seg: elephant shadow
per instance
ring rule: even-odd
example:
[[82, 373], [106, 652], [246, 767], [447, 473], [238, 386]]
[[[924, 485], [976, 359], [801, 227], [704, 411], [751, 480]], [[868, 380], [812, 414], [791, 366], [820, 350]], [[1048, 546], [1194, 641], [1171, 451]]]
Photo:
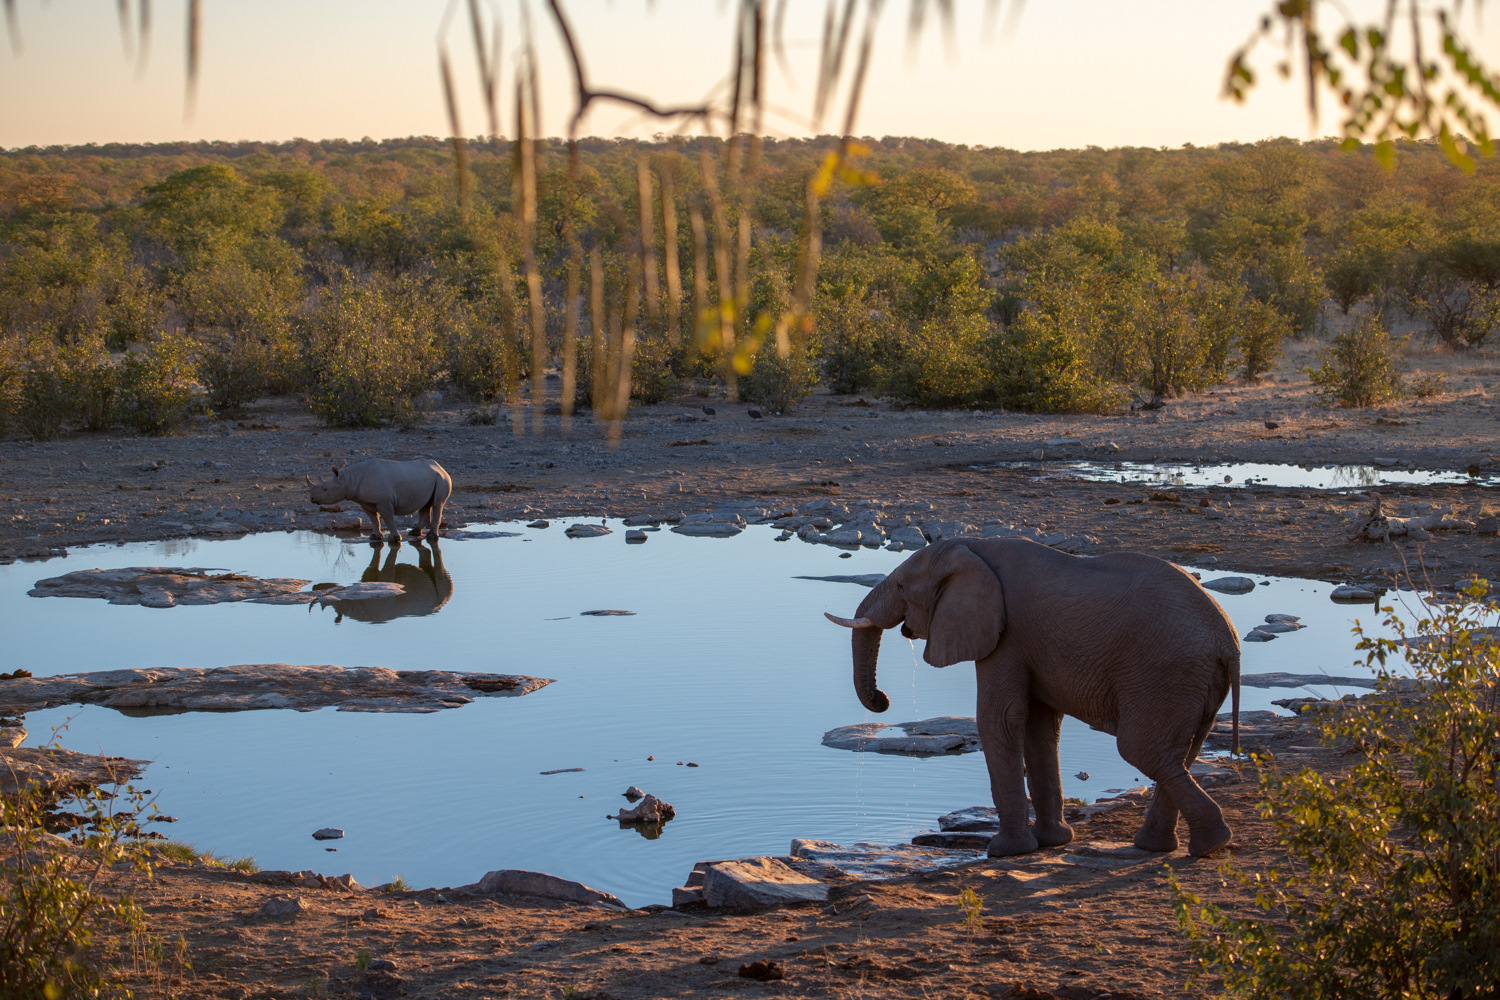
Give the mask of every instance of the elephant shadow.
[[435, 614], [449, 602], [453, 592], [453, 580], [444, 567], [440, 548], [436, 540], [423, 541], [417, 540], [410, 543], [418, 554], [418, 562], [414, 564], [397, 562], [401, 546], [391, 546], [382, 564], [380, 550], [376, 548], [360, 582], [383, 582], [400, 584], [404, 589], [400, 595], [359, 600], [333, 601], [337, 624], [346, 618], [367, 623], [381, 623], [404, 617], [415, 617]]

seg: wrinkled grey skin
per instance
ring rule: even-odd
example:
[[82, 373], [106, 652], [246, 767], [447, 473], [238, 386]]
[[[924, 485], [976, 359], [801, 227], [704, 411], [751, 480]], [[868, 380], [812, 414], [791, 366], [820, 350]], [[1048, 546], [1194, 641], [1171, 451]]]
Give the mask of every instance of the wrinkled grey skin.
[[393, 543], [401, 540], [394, 517], [421, 511], [417, 523], [410, 532], [414, 536], [420, 536], [425, 528], [429, 537], [436, 538], [442, 522], [442, 508], [452, 492], [452, 482], [445, 470], [436, 461], [421, 459], [401, 462], [373, 459], [343, 467], [333, 467], [333, 477], [318, 483], [308, 482], [312, 502], [325, 506], [348, 500], [357, 502], [372, 522], [371, 540], [378, 543], [382, 538], [382, 519]]
[[[1232, 688], [1236, 747], [1238, 738], [1240, 649], [1237, 635], [1223, 609], [1187, 573], [1163, 560], [1137, 553], [1114, 553], [1094, 558], [1075, 557], [1023, 539], [942, 540], [912, 555], [863, 599], [856, 614], [874, 626], [853, 628], [854, 684], [859, 699], [871, 712], [885, 712], [890, 701], [876, 686], [876, 663], [882, 630], [900, 625], [904, 636], [926, 639], [925, 660], [938, 667], [976, 660], [978, 695], [976, 716], [1001, 829], [987, 847], [990, 857], [1010, 856], [1070, 842], [1073, 832], [1064, 819], [1057, 747], [1063, 714], [1115, 736], [1120, 755], [1158, 785], [1134, 843], [1152, 852], [1175, 850], [1178, 812], [1189, 821], [1189, 852], [1199, 857], [1226, 846], [1232, 836], [1219, 808], [1186, 770], [1195, 760], [1225, 698]], [[1027, 780], [1036, 821], [1027, 824]]]
[[438, 540], [434, 538], [429, 541], [430, 549], [420, 540], [412, 542], [418, 554], [418, 565], [396, 562], [401, 547], [390, 548], [382, 566], [379, 547], [373, 551], [371, 562], [362, 575], [361, 582], [391, 582], [401, 584], [405, 591], [397, 596], [332, 602], [337, 614], [336, 623], [347, 617], [361, 622], [378, 623], [409, 616], [423, 616], [435, 613], [447, 603], [453, 591], [453, 580], [444, 567]]

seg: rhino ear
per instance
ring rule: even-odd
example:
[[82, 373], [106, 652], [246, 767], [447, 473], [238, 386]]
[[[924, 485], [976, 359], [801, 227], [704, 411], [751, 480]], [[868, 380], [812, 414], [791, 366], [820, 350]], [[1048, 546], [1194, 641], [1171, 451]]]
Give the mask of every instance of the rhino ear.
[[339, 477], [339, 470], [337, 466], [331, 466], [334, 479]]

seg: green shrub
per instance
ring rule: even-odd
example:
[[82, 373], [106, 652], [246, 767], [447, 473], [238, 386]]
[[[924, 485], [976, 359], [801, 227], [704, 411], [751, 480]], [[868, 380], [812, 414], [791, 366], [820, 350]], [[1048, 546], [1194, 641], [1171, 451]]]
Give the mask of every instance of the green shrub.
[[49, 344], [30, 348], [20, 370], [17, 415], [20, 426], [33, 440], [48, 441], [60, 434], [73, 410], [71, 385], [66, 366], [58, 350]]
[[[682, 348], [674, 348], [664, 332], [643, 332], [636, 340], [632, 363], [631, 398], [648, 405], [663, 402], [682, 394], [682, 381], [678, 372], [681, 360]], [[580, 362], [585, 352], [579, 351]], [[743, 398], [744, 385], [742, 381], [741, 388]]]
[[252, 336], [217, 335], [199, 337], [196, 359], [197, 374], [206, 391], [208, 404], [216, 411], [235, 414], [265, 392], [275, 367], [272, 347]]
[[184, 424], [190, 415], [193, 399], [192, 383], [195, 373], [191, 361], [192, 343], [180, 335], [163, 334], [144, 351], [126, 354], [120, 372], [121, 415], [125, 423], [140, 433], [153, 436], [170, 434]]
[[108, 430], [116, 424], [121, 373], [119, 365], [110, 357], [102, 339], [94, 336], [62, 350], [62, 359], [68, 374], [74, 411], [85, 430], [96, 432]]
[[[1238, 916], [1173, 884], [1177, 915], [1204, 973], [1221, 976], [1228, 994], [1265, 1000], [1492, 997], [1500, 980], [1500, 691], [1500, 642], [1482, 629], [1497, 613], [1484, 581], [1474, 580], [1457, 603], [1422, 607], [1414, 624], [1392, 616], [1398, 639], [1361, 638], [1358, 645], [1376, 675], [1377, 693], [1329, 713], [1322, 734], [1359, 755], [1347, 777], [1326, 777], [1313, 771], [1263, 774], [1261, 813], [1272, 822], [1289, 862], [1254, 877], [1225, 864], [1222, 872], [1254, 893], [1253, 916]], [[1416, 682], [1387, 669], [1387, 658], [1404, 652]]]
[[993, 394], [991, 374], [985, 367], [984, 344], [988, 331], [982, 319], [963, 317], [930, 321], [905, 334], [881, 372], [880, 391], [908, 404], [930, 408], [987, 404]]
[[1346, 407], [1369, 407], [1384, 400], [1401, 397], [1405, 390], [1400, 374], [1396, 345], [1385, 328], [1376, 318], [1366, 318], [1334, 339], [1331, 346], [1319, 353], [1319, 367], [1306, 370], [1322, 401]]
[[809, 396], [818, 384], [819, 376], [817, 357], [806, 344], [793, 341], [785, 358], [778, 351], [774, 336], [766, 339], [756, 353], [750, 371], [741, 378], [739, 384], [741, 398], [778, 413], [788, 413], [793, 411], [798, 401]]
[[[160, 941], [147, 931], [143, 910], [132, 896], [106, 892], [111, 881], [121, 871], [151, 871], [138, 817], [142, 796], [129, 786], [118, 796], [92, 789], [77, 796], [70, 805], [84, 817], [84, 826], [67, 840], [47, 832], [49, 798], [32, 785], [0, 797], [0, 826], [6, 833], [0, 840], [0, 996], [17, 1000], [56, 1000], [61, 997], [117, 995], [123, 992], [127, 961], [137, 974], [160, 969]], [[116, 813], [113, 806], [124, 802], [130, 809]], [[179, 957], [186, 963], [179, 940]]]
[[306, 349], [307, 403], [312, 412], [330, 426], [372, 426], [385, 423], [412, 426], [420, 419], [420, 396], [434, 387], [439, 361], [435, 338], [453, 325], [443, 296], [415, 278], [360, 281], [345, 271], [337, 276], [310, 317]]
[[1043, 314], [1029, 311], [1020, 315], [1015, 322], [992, 336], [990, 350], [995, 402], [1007, 408], [1041, 413], [1098, 412], [1122, 401], [1123, 391], [1091, 375], [1080, 359], [1076, 344]]

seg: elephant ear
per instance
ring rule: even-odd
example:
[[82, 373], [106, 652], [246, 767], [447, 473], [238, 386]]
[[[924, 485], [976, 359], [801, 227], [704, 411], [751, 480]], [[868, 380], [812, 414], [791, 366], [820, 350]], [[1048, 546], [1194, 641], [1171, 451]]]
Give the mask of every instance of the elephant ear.
[[942, 667], [965, 661], [981, 659], [994, 650], [1005, 627], [1003, 593], [999, 577], [984, 561], [962, 544], [952, 544], [939, 557], [933, 571], [938, 578], [936, 598], [924, 657], [930, 665]]

